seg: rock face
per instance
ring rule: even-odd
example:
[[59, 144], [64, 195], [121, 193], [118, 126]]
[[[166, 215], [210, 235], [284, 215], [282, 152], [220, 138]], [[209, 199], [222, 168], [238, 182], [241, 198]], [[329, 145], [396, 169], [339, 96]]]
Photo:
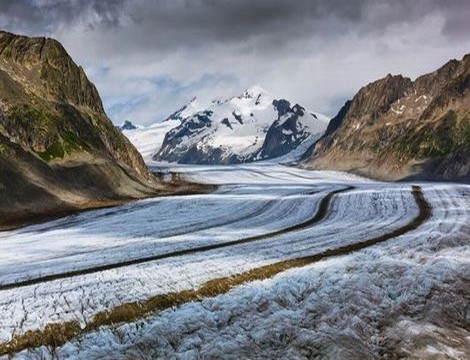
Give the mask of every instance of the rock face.
[[[266, 134], [265, 140], [261, 149], [258, 157], [262, 159], [268, 159], [282, 156], [290, 152], [295, 149], [310, 138], [312, 138], [318, 134], [313, 134], [309, 131], [304, 131], [301, 124], [301, 119], [306, 116], [306, 113], [305, 109], [298, 105], [294, 105], [291, 109], [289, 101], [284, 100], [284, 110], [281, 110], [278, 103], [273, 102], [274, 107], [277, 109], [279, 117], [269, 128]], [[309, 114], [307, 116], [311, 116], [315, 117], [315, 115]]]
[[309, 168], [344, 170], [386, 180], [421, 179], [468, 181], [470, 177], [470, 55], [466, 55], [461, 61], [452, 60], [436, 71], [418, 78], [414, 82], [401, 76], [389, 76], [363, 87], [351, 100], [347, 102], [331, 122], [325, 134], [304, 157], [303, 165]]
[[[328, 119], [320, 115], [307, 112], [304, 108], [297, 104], [292, 106], [289, 101], [282, 99], [277, 99], [258, 86], [246, 90], [241, 96], [222, 101], [214, 101], [210, 106], [203, 110], [193, 112], [185, 117], [181, 117], [181, 111], [176, 112], [181, 123], [167, 133], [160, 149], [153, 159], [159, 161], [165, 161], [192, 164], [233, 164], [273, 158], [285, 155], [307, 141], [312, 142], [320, 136], [326, 128]], [[187, 111], [187, 106], [182, 110]]]
[[126, 120], [122, 125], [117, 127], [120, 131], [130, 130], [134, 130], [138, 127], [131, 122], [132, 121]]
[[149, 172], [140, 155], [126, 138], [113, 125], [104, 112], [102, 103], [96, 88], [87, 78], [82, 68], [76, 65], [58, 41], [46, 38], [33, 38], [0, 32], [0, 226], [12, 225], [38, 217], [80, 208], [85, 208], [123, 199], [143, 197], [156, 191], [161, 187]]

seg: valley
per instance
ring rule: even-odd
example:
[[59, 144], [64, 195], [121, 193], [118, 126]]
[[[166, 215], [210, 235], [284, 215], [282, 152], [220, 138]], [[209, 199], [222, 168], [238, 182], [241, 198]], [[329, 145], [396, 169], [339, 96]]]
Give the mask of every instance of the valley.
[[[455, 28], [444, 22], [447, 3], [438, 20], [422, 16], [426, 7], [386, 1], [362, 6], [347, 2], [271, 5], [266, 2], [224, 2], [223, 17], [211, 12], [220, 2], [142, 2], [116, 2], [17, 1], [14, 5], [2, 4], [0, 39], [0, 359], [42, 359], [470, 359], [470, 56], [462, 40], [437, 43], [429, 32], [439, 28], [445, 36], [469, 24], [459, 12]], [[393, 42], [383, 34], [375, 41], [361, 42], [394, 14], [400, 14], [393, 25]], [[405, 24], [414, 14], [433, 27], [421, 32], [415, 47]], [[67, 12], [66, 22], [53, 25], [61, 10]], [[324, 42], [311, 42], [303, 36], [314, 37], [323, 32]], [[45, 16], [45, 23], [38, 29], [31, 26]], [[359, 18], [357, 32], [347, 28]], [[305, 21], [323, 26], [303, 28]], [[16, 16], [30, 13], [23, 24]], [[276, 94], [256, 84], [265, 82]], [[299, 11], [298, 18], [282, 18]], [[329, 32], [339, 38], [329, 42]], [[163, 31], [152, 28], [163, 23]]]
[[[410, 350], [415, 355], [434, 347], [445, 353], [449, 336], [454, 339], [452, 351], [466, 353], [469, 343], [461, 329], [465, 322], [460, 316], [468, 300], [468, 293], [462, 291], [469, 268], [464, 259], [469, 256], [468, 236], [470, 186], [441, 183], [383, 183], [340, 172], [309, 171], [268, 163], [252, 165], [212, 166], [167, 165], [169, 171], [179, 173], [184, 179], [219, 186], [214, 193], [148, 199], [110, 209], [96, 210], [0, 234], [0, 312], [4, 315], [0, 331], [0, 352], [17, 353], [22, 357], [63, 358], [79, 353], [82, 358], [125, 355], [131, 358], [150, 353], [157, 357], [183, 356], [193, 351], [217, 357], [222, 345], [226, 348], [227, 334], [238, 333], [235, 356], [247, 356], [245, 350], [260, 342], [271, 344], [259, 353], [268, 356], [301, 355], [316, 343], [320, 352], [331, 354], [332, 342], [336, 343], [335, 351], [344, 355], [387, 354], [387, 348], [417, 336], [399, 330], [407, 324], [424, 327], [443, 326], [439, 331], [422, 332]], [[442, 302], [443, 296], [454, 305], [455, 311], [449, 313]], [[421, 317], [431, 303], [434, 307], [430, 319]], [[306, 344], [299, 340], [306, 330], [310, 334]], [[289, 322], [274, 331], [281, 318]], [[62, 324], [60, 336], [51, 324]], [[283, 346], [283, 335], [290, 338], [288, 347]]]

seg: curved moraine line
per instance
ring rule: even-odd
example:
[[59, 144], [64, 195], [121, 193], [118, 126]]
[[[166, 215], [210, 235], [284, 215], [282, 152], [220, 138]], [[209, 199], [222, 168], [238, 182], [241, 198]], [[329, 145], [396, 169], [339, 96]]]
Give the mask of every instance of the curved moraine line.
[[[120, 305], [112, 309], [97, 313], [85, 328], [81, 328], [78, 321], [71, 321], [54, 324], [49, 324], [42, 330], [28, 331], [21, 335], [16, 336], [8, 342], [0, 344], [0, 355], [13, 354], [28, 348], [36, 348], [42, 346], [48, 346], [57, 347], [78, 336], [95, 330], [102, 326], [107, 326], [123, 322], [135, 321], [156, 312], [192, 301], [199, 301], [203, 298], [217, 296], [225, 293], [234, 287], [248, 282], [270, 278], [289, 269], [305, 266], [331, 257], [345, 255], [355, 252], [399, 236], [416, 229], [430, 218], [432, 212], [431, 205], [425, 200], [420, 186], [412, 186], [412, 194], [420, 212], [409, 223], [397, 229], [379, 236], [352, 244], [326, 250], [316, 254], [282, 261], [252, 269], [232, 276], [209, 280], [196, 289], [186, 290], [154, 296], [144, 301], [133, 302]], [[309, 222], [318, 221], [326, 216], [329, 203], [335, 191], [324, 197], [325, 206], [320, 204], [317, 214]], [[346, 188], [335, 192], [347, 191]]]
[[[197, 232], [235, 224], [243, 222], [249, 219], [254, 219], [266, 213], [276, 206], [278, 199], [266, 201], [265, 204], [250, 212], [240, 217], [229, 220], [222, 221], [218, 217], [217, 221], [207, 222], [198, 222], [177, 228], [170, 228], [163, 231], [158, 235], [158, 239], [161, 240], [173, 237], [191, 234]], [[309, 196], [319, 193], [318, 189], [313, 191], [299, 193], [295, 193], [283, 196], [282, 199], [288, 199], [292, 197]], [[117, 245], [115, 246], [107, 247], [106, 251], [119, 249], [123, 247], [123, 245]], [[89, 252], [77, 252], [72, 255], [83, 254], [89, 254]], [[19, 281], [13, 283], [18, 285]], [[0, 290], [2, 290], [1, 285], [0, 283]]]
[[[180, 236], [189, 234], [198, 231], [202, 231], [211, 229], [222, 226], [232, 225], [258, 216], [266, 212], [274, 206], [278, 200], [271, 200], [266, 202], [264, 205], [245, 215], [244, 216], [227, 221], [215, 221], [211, 223], [198, 223], [186, 226], [182, 230], [181, 228], [175, 229], [168, 229], [167, 232], [159, 236], [159, 239], [164, 239], [176, 236]], [[284, 196], [284, 198], [288, 198], [291, 196], [311, 196], [319, 192], [315, 190], [304, 193], [301, 193]]]
[[[321, 199], [316, 212], [311, 218], [303, 222], [278, 230], [263, 234], [225, 242], [201, 246], [160, 254], [108, 264], [96, 266], [84, 269], [68, 271], [56, 274], [47, 275], [16, 282], [0, 284], [0, 291], [14, 289], [27, 286], [36, 285], [42, 283], [100, 272], [164, 259], [203, 252], [267, 239], [280, 235], [304, 229], [309, 227], [321, 221], [327, 216], [329, 207], [332, 199], [334, 195], [351, 190], [355, 187], [350, 186], [348, 187], [330, 192]], [[312, 191], [306, 195], [311, 195], [316, 192]]]

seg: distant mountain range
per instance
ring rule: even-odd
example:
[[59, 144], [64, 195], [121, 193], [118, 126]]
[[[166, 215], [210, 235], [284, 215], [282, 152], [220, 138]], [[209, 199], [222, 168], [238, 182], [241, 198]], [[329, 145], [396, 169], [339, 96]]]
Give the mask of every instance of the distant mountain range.
[[[145, 147], [144, 156], [148, 161], [150, 132], [156, 139], [158, 130], [166, 130], [164, 137], [158, 136], [163, 142], [154, 141], [154, 152], [151, 157], [153, 160], [191, 164], [232, 164], [277, 158], [286, 155], [302, 146], [310, 145], [324, 133], [329, 120], [325, 116], [308, 111], [303, 107], [270, 94], [258, 85], [245, 90], [242, 95], [225, 100], [214, 101], [205, 108], [195, 99], [172, 114], [159, 126], [157, 124], [145, 130], [124, 132], [138, 148]], [[170, 122], [174, 127], [166, 126]]]
[[303, 165], [313, 169], [332, 169], [349, 171], [380, 179], [391, 180], [412, 179], [453, 180], [470, 181], [470, 55], [465, 55], [461, 61], [451, 60], [439, 69], [429, 74], [419, 77], [414, 81], [400, 75], [395, 76], [389, 75], [364, 87], [349, 101], [343, 107], [331, 121], [324, 136], [311, 148], [304, 158]]

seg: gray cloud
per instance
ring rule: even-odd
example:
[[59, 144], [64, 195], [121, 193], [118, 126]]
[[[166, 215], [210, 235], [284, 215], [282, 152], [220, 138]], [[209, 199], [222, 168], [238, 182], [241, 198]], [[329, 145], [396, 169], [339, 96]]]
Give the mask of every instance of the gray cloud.
[[135, 121], [148, 122], [160, 118], [196, 93], [209, 98], [237, 93], [252, 83], [259, 83], [283, 96], [291, 97], [311, 108], [333, 115], [342, 99], [351, 96], [360, 85], [391, 72], [401, 72], [413, 76], [432, 69], [449, 58], [463, 55], [470, 45], [470, 7], [467, 0], [349, 0], [289, 0], [154, 0], [20, 0], [14, 1], [0, 0], [0, 27], [6, 30], [34, 35], [49, 35], [61, 40], [74, 58], [84, 65], [104, 96], [105, 104], [118, 122], [127, 117], [140, 117]]
[[3, 27], [8, 27], [12, 26], [27, 33], [38, 34], [53, 32], [64, 26], [68, 27], [73, 26], [79, 21], [83, 21], [87, 16], [94, 15], [97, 17], [90, 19], [90, 27], [94, 24], [102, 26], [109, 26], [116, 25], [119, 14], [118, 10], [124, 3], [124, 1], [114, 0], [105, 1], [93, 0], [80, 1], [76, 0], [0, 0], [0, 7]]
[[120, 26], [121, 20], [126, 19], [139, 27], [138, 32], [151, 37], [147, 43], [176, 45], [175, 40], [205, 42], [209, 40], [218, 41], [242, 41], [249, 37], [276, 33], [280, 40], [285, 40], [292, 34], [309, 36], [309, 32], [324, 28], [325, 23], [329, 24], [329, 30], [339, 29], [322, 36], [335, 35], [343, 30], [356, 31], [379, 31], [391, 25], [399, 23], [414, 21], [428, 14], [438, 12], [443, 16], [449, 35], [468, 35], [469, 26], [465, 26], [464, 16], [469, 14], [468, 0], [397, 0], [393, 1], [375, 0], [297, 0], [293, 1], [277, 0], [172, 0], [106, 0], [0, 0], [0, 7], [2, 11], [2, 26], [8, 27], [12, 26], [29, 33], [53, 32], [63, 27], [72, 27], [80, 24], [91, 29], [107, 29]]

